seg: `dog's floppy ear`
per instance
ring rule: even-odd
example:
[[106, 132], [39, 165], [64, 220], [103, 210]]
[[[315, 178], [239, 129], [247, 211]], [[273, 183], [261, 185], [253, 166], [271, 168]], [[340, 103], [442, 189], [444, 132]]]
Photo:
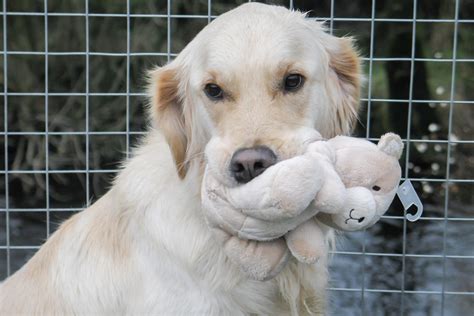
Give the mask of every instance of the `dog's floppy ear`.
[[351, 132], [354, 123], [356, 119], [360, 104], [360, 92], [362, 76], [361, 71], [360, 59], [357, 51], [354, 47], [352, 38], [347, 37], [339, 38], [331, 36], [331, 43], [327, 48], [329, 57], [330, 81], [328, 85], [333, 103], [335, 113], [335, 120], [333, 123], [332, 135], [330, 137], [341, 134], [347, 134]]
[[149, 74], [149, 94], [151, 98], [150, 107], [151, 117], [154, 123], [163, 134], [168, 143], [175, 162], [178, 174], [181, 179], [185, 177], [187, 170], [186, 154], [189, 141], [190, 134], [186, 127], [186, 117], [184, 109], [182, 93], [180, 91], [180, 73], [178, 68], [172, 63], [166, 66], [152, 70]]

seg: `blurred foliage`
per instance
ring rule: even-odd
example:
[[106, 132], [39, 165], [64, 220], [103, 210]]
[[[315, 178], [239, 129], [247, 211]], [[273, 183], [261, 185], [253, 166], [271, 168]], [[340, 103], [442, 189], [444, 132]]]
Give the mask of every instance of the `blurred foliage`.
[[[48, 82], [45, 83], [45, 56], [40, 54], [8, 54], [8, 92], [43, 93], [47, 85], [48, 93], [64, 93], [77, 92], [77, 96], [49, 96], [47, 125], [50, 132], [77, 132], [74, 136], [49, 135], [48, 146], [44, 135], [12, 135], [8, 137], [8, 169], [13, 170], [45, 170], [47, 148], [50, 170], [84, 170], [86, 166], [86, 99], [83, 94], [87, 87], [91, 93], [126, 93], [126, 55], [106, 56], [95, 54], [89, 55], [89, 82], [86, 88], [86, 18], [82, 16], [48, 16], [48, 52], [76, 52], [76, 55], [48, 55]], [[473, 105], [460, 103], [454, 104], [451, 134], [448, 135], [452, 63], [448, 61], [415, 61], [414, 66], [412, 97], [415, 101], [410, 104], [403, 101], [409, 99], [413, 27], [411, 22], [376, 21], [374, 25], [374, 45], [372, 53], [374, 58], [398, 58], [398, 60], [365, 62], [364, 69], [371, 81], [367, 83], [363, 95], [365, 99], [370, 88], [373, 101], [365, 102], [355, 134], [376, 138], [386, 131], [391, 130], [414, 139], [437, 141], [472, 139]], [[130, 22], [130, 52], [135, 53], [167, 53], [167, 1], [131, 0], [130, 5], [131, 14], [154, 14], [158, 17], [131, 17]], [[416, 27], [415, 57], [440, 60], [453, 58], [454, 22], [417, 22]], [[201, 18], [170, 18], [171, 51], [177, 54], [207, 23], [208, 1], [173, 0], [171, 10], [172, 15], [201, 15]], [[125, 17], [89, 16], [89, 48], [90, 53], [125, 53], [127, 46], [127, 21]], [[45, 132], [45, 96], [8, 96], [8, 132]], [[7, 17], [8, 51], [44, 52], [45, 48], [45, 16], [12, 16]], [[89, 98], [89, 130], [93, 132], [124, 132], [126, 128], [126, 97], [97, 95]], [[446, 178], [447, 143], [412, 142], [409, 147], [410, 162], [408, 176], [417, 178]], [[89, 136], [89, 165], [91, 170], [115, 170], [124, 156], [126, 135], [101, 136]], [[9, 177], [13, 205], [17, 207], [33, 207], [45, 202], [45, 176], [41, 174], [14, 174]], [[58, 205], [79, 205], [85, 202], [83, 193], [78, 196], [75, 192], [84, 192], [86, 176], [79, 174], [76, 178], [59, 173], [49, 174], [51, 201]], [[370, 57], [371, 23], [365, 19], [354, 21], [334, 21], [334, 34], [355, 36], [363, 57]], [[130, 57], [130, 93], [143, 93], [144, 72], [153, 65], [166, 63], [167, 57], [135, 55]], [[472, 146], [468, 144], [452, 144], [451, 149], [451, 178], [472, 179]], [[456, 65], [454, 101], [473, 100], [473, 62], [458, 61]], [[449, 0], [423, 1], [419, 0], [416, 17], [428, 19], [452, 19], [454, 15], [454, 2]], [[378, 1], [375, 8], [375, 17], [409, 19], [413, 17], [413, 1], [384, 2]], [[334, 9], [335, 17], [367, 18], [371, 16], [371, 1], [338, 0]], [[460, 22], [458, 29], [457, 59], [474, 59], [473, 39], [473, 24]], [[330, 17], [330, 1], [314, 1], [294, 0], [294, 7], [309, 12], [309, 17]], [[131, 96], [130, 101], [130, 130], [134, 132], [144, 131], [143, 97]], [[126, 13], [126, 1], [97, 1], [89, 1], [89, 13]], [[444, 190], [428, 182], [416, 182], [416, 186], [429, 203], [440, 205], [444, 202]], [[48, 12], [85, 12], [85, 1], [49, 1]], [[8, 10], [20, 12], [43, 12], [44, 1], [17, 0], [8, 2]], [[451, 183], [452, 203], [472, 203], [472, 191], [469, 185]], [[91, 199], [101, 195], [112, 174], [91, 173]], [[246, 1], [212, 1], [211, 11], [212, 15], [218, 15]], [[461, 1], [461, 19], [473, 11], [472, 1]], [[441, 100], [445, 102], [419, 102], [415, 100]], [[271, 1], [276, 4], [287, 5], [286, 1]], [[386, 99], [398, 99], [400, 102], [387, 102]], [[65, 186], [75, 189], [63, 192]], [[366, 115], [370, 106], [370, 121]], [[3, 85], [3, 74], [0, 78], [1, 89]], [[409, 106], [412, 114], [408, 118]], [[132, 134], [131, 141], [137, 138]]]
[[[95, 53], [125, 53], [127, 48], [127, 17], [88, 16], [89, 41], [87, 41], [85, 16], [48, 16], [48, 52], [73, 52], [77, 54], [48, 56], [48, 82], [45, 82], [45, 55], [37, 54], [45, 51], [45, 16], [8, 15], [6, 32], [8, 51], [37, 52], [8, 55], [8, 93], [40, 93], [28, 96], [8, 96], [8, 132], [44, 132], [47, 123], [49, 133], [71, 132], [71, 135], [49, 134], [47, 145], [45, 135], [8, 135], [8, 170], [45, 170], [48, 155], [49, 170], [85, 170], [87, 158], [90, 170], [90, 197], [85, 194], [87, 177], [84, 172], [57, 172], [49, 174], [49, 201], [51, 207], [82, 207], [88, 200], [94, 200], [105, 192], [126, 151], [126, 134], [89, 136], [89, 158], [86, 154], [86, 123], [90, 132], [125, 132], [127, 127], [126, 116], [126, 97], [122, 95], [95, 95], [86, 100], [84, 94], [87, 89], [92, 93], [126, 93], [127, 56], [106, 56], [95, 54], [89, 56], [89, 74], [86, 73], [86, 50]], [[417, 21], [415, 29], [411, 21], [375, 21], [373, 30], [374, 48], [370, 50], [372, 1], [336, 0], [334, 10], [335, 18], [356, 18], [354, 21], [333, 20], [334, 34], [354, 36], [364, 57], [393, 58], [397, 60], [364, 61], [364, 71], [371, 80], [367, 82], [362, 95], [366, 100], [370, 89], [372, 101], [362, 101], [363, 107], [355, 135], [376, 138], [388, 130], [419, 140], [408, 145], [409, 164], [405, 167], [405, 156], [402, 161], [409, 177], [427, 179], [443, 179], [447, 177], [448, 140], [473, 140], [474, 101], [474, 23], [459, 22], [456, 52], [456, 63], [451, 127], [449, 120], [451, 92], [454, 22]], [[130, 52], [135, 53], [167, 53], [168, 42], [167, 1], [130, 0], [131, 14], [153, 14], [157, 17], [130, 17]], [[170, 18], [171, 52], [176, 54], [207, 24], [208, 0], [173, 0], [170, 10], [173, 15], [201, 15], [197, 18]], [[46, 204], [46, 174], [11, 173], [9, 177], [10, 208], [44, 208]], [[474, 156], [472, 143], [452, 143], [449, 157], [450, 169], [449, 178], [474, 180]], [[414, 181], [425, 205], [425, 216], [444, 217], [445, 181]], [[449, 185], [449, 217], [472, 217], [473, 182], [456, 182]], [[130, 90], [131, 94], [144, 92], [144, 72], [152, 66], [166, 64], [167, 58], [141, 54], [130, 56]], [[454, 19], [454, 2], [450, 0], [417, 0], [417, 19]], [[376, 1], [375, 18], [408, 19], [413, 18], [413, 0], [401, 1]], [[132, 145], [146, 127], [143, 106], [146, 100], [133, 94], [130, 98], [130, 141]], [[330, 18], [331, 1], [293, 0], [294, 6], [314, 17]], [[89, 0], [89, 13], [125, 14], [127, 9], [125, 0]], [[67, 12], [84, 13], [85, 1], [48, 0], [48, 11], [56, 13]], [[7, 2], [8, 11], [44, 12], [44, 1], [16, 0]], [[378, 233], [401, 241], [401, 221], [388, 221], [378, 226]], [[211, 14], [218, 15], [246, 1], [212, 0]], [[471, 19], [474, 15], [474, 0], [461, 0], [460, 5], [460, 19]], [[78, 93], [72, 96], [49, 96], [47, 118], [44, 93], [46, 88], [49, 93]], [[436, 60], [410, 62], [414, 34], [416, 58], [428, 58]], [[403, 212], [400, 203], [395, 202], [388, 215], [399, 215]], [[0, 89], [4, 89], [3, 53], [0, 57]], [[390, 252], [401, 253], [402, 243], [396, 242]], [[3, 45], [4, 23], [0, 23], [0, 45]], [[268, 3], [288, 5], [289, 1], [275, 0]], [[3, 155], [5, 137], [0, 137], [0, 147]], [[0, 115], [0, 129], [4, 129], [4, 117]], [[0, 181], [0, 190], [5, 191], [5, 181]], [[89, 119], [86, 118], [86, 102], [89, 106]], [[0, 169], [6, 168], [2, 158]], [[411, 95], [413, 102], [407, 102]]]

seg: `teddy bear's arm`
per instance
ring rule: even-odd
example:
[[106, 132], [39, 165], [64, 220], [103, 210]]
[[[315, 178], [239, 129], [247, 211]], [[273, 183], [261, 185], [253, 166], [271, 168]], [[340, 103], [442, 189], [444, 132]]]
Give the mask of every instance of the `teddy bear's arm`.
[[314, 207], [320, 212], [333, 214], [342, 211], [345, 205], [346, 193], [346, 188], [339, 176], [332, 165], [328, 163], [325, 168], [325, 179], [324, 184], [321, 188], [317, 193], [313, 203]]
[[224, 230], [228, 233], [243, 239], [250, 239], [266, 241], [278, 238], [282, 236], [316, 214], [316, 209], [309, 207], [297, 216], [279, 221], [267, 221], [255, 218], [245, 214], [242, 210], [234, 208], [225, 198], [221, 196], [216, 188], [211, 185], [212, 181], [208, 178], [210, 175], [206, 174], [201, 198], [202, 200], [202, 209], [206, 220], [211, 227], [218, 227]]
[[336, 152], [329, 142], [325, 141], [312, 142], [308, 147], [307, 152], [317, 163], [321, 171], [322, 184], [316, 195], [312, 205], [317, 208], [318, 212], [329, 213], [337, 213], [344, 206], [346, 189], [339, 175], [336, 171], [334, 166], [336, 162]]

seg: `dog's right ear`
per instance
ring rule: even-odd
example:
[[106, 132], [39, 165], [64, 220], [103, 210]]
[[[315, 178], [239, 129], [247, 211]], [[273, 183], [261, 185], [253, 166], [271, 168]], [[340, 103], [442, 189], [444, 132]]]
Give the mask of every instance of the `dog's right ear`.
[[150, 113], [154, 125], [161, 131], [169, 145], [170, 150], [174, 159], [179, 177], [183, 180], [187, 171], [186, 153], [189, 140], [189, 134], [186, 128], [186, 119], [183, 107], [183, 98], [180, 92], [180, 74], [178, 69], [171, 64], [150, 71], [149, 76]]

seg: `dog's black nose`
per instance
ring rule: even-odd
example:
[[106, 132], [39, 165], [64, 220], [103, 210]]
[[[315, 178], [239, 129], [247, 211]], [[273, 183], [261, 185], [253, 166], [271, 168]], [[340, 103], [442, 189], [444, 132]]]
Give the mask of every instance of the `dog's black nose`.
[[238, 183], [247, 183], [265, 171], [269, 167], [275, 164], [277, 160], [275, 153], [269, 148], [265, 146], [259, 146], [251, 148], [243, 148], [236, 151], [231, 158], [230, 168], [231, 173]]

